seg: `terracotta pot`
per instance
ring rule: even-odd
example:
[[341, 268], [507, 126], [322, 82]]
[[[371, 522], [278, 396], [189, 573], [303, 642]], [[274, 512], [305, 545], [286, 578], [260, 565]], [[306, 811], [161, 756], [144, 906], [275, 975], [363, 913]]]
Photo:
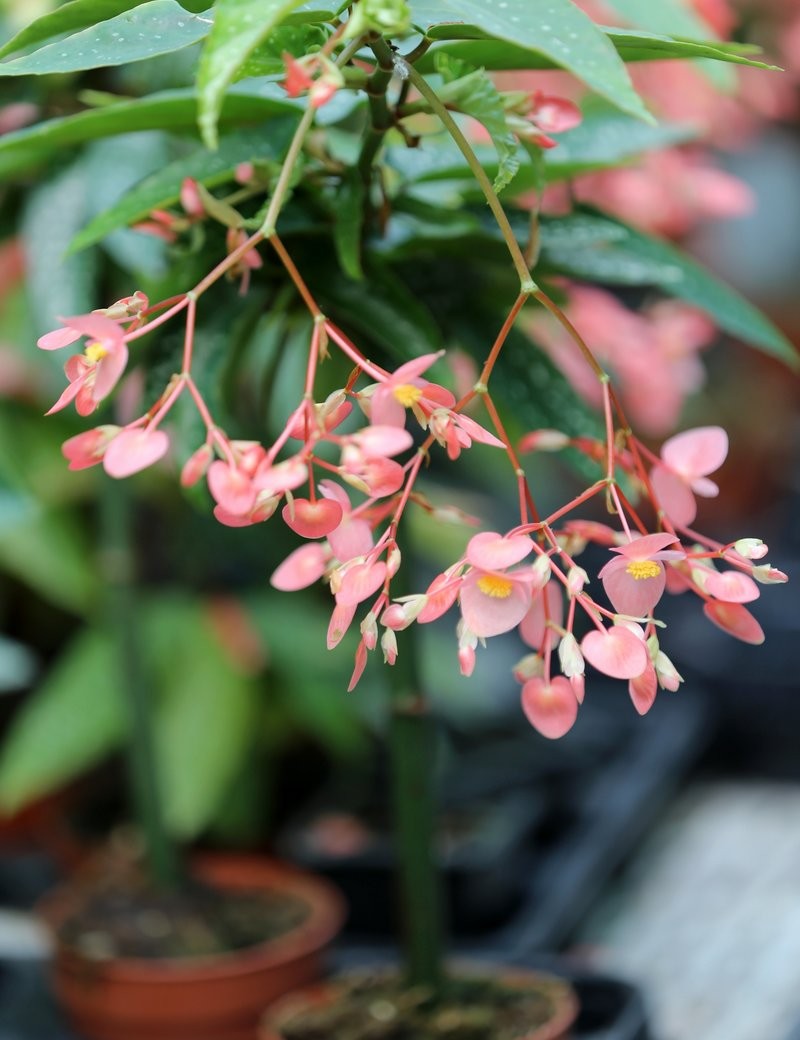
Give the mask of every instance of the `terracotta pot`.
[[56, 935], [53, 978], [57, 996], [78, 1032], [93, 1040], [256, 1040], [258, 1020], [265, 1007], [292, 989], [312, 983], [321, 975], [321, 955], [343, 924], [345, 911], [342, 897], [328, 883], [275, 861], [245, 856], [226, 856], [198, 860], [194, 865], [194, 875], [217, 888], [282, 891], [309, 904], [309, 915], [299, 926], [277, 939], [219, 956], [164, 960], [127, 959], [93, 960], [58, 940], [58, 926], [77, 911], [76, 892], [65, 886], [46, 897], [39, 910]]
[[[568, 1040], [579, 1010], [577, 996], [572, 986], [565, 980], [552, 975], [521, 969], [506, 969], [495, 966], [457, 964], [451, 969], [458, 974], [480, 976], [492, 975], [500, 982], [515, 989], [538, 988], [544, 987], [551, 998], [552, 1014], [547, 1022], [530, 1032], [520, 1035], [516, 1040]], [[308, 1008], [334, 1003], [340, 998], [343, 986], [334, 980], [289, 995], [274, 1005], [264, 1016], [259, 1034], [259, 1040], [286, 1040], [280, 1026], [294, 1015]], [[485, 1040], [493, 1040], [489, 1035]]]

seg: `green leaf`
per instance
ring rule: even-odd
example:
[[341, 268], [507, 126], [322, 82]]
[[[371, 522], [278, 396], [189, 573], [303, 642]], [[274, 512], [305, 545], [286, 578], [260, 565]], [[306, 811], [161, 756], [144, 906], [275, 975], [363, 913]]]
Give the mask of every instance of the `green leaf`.
[[607, 0], [607, 4], [612, 8], [630, 25], [654, 33], [703, 41], [714, 35], [710, 26], [687, 5], [680, 0], [658, 0], [657, 4], [651, 0]]
[[226, 89], [234, 80], [239, 70], [257, 47], [268, 38], [271, 31], [301, 6], [301, 0], [216, 0], [214, 25], [202, 53], [198, 74], [199, 108], [198, 120], [202, 136], [209, 149], [217, 146], [217, 126]]
[[248, 756], [254, 739], [257, 707], [257, 691], [252, 680], [241, 673], [223, 647], [202, 608], [190, 601], [177, 601], [172, 608], [176, 616], [164, 622], [164, 607], [156, 615], [175, 635], [160, 663], [163, 687], [157, 715], [157, 748], [159, 773], [164, 799], [165, 819], [172, 834], [182, 840], [192, 839], [212, 821], [222, 799]]
[[285, 24], [277, 27], [250, 55], [235, 75], [237, 79], [283, 74], [285, 67], [283, 55], [288, 53], [295, 57], [300, 57], [319, 47], [325, 42], [326, 33], [320, 25], [299, 25]]
[[334, 241], [340, 265], [349, 278], [360, 281], [364, 276], [361, 259], [361, 244], [364, 216], [365, 185], [359, 171], [353, 167], [343, 176], [339, 189], [334, 210]]
[[75, 613], [86, 613], [93, 603], [98, 590], [97, 577], [89, 545], [84, 533], [70, 512], [33, 508], [30, 514], [21, 521], [0, 526], [0, 563], [7, 572], [13, 574], [48, 600]]
[[510, 184], [519, 169], [518, 144], [506, 121], [506, 114], [501, 95], [482, 69], [471, 70], [462, 63], [442, 55], [439, 63], [439, 71], [445, 73], [446, 81], [438, 92], [441, 100], [449, 107], [468, 115], [479, 121], [488, 132], [497, 152], [499, 163], [493, 186], [497, 193]]
[[[674, 59], [708, 59], [773, 70], [778, 67], [753, 59], [752, 55], [761, 53], [761, 48], [715, 41], [703, 42], [675, 39], [669, 36], [632, 29], [598, 27], [613, 45], [622, 61], [629, 62]], [[436, 43], [415, 66], [424, 73], [434, 70], [438, 54], [444, 51], [475, 66], [481, 66], [491, 71], [552, 69], [560, 67], [560, 63], [544, 53], [536, 53], [529, 45], [489, 38], [467, 39], [459, 37]]]
[[652, 286], [698, 307], [710, 315], [721, 329], [794, 367], [798, 367], [798, 357], [794, 347], [768, 319], [736, 292], [670, 244], [635, 230], [611, 218], [592, 212], [586, 212], [559, 219], [543, 220], [541, 227], [541, 263], [546, 270], [601, 284], [631, 286]]
[[127, 728], [124, 706], [111, 679], [116, 667], [115, 651], [109, 637], [96, 631], [84, 630], [70, 644], [46, 679], [15, 716], [0, 757], [0, 807], [7, 812], [14, 812], [32, 800], [53, 790], [98, 762], [121, 744]]
[[[0, 137], [0, 177], [5, 177], [49, 162], [54, 155], [87, 141], [136, 131], [167, 130], [196, 132], [197, 98], [193, 89], [180, 89], [161, 92], [141, 99], [121, 101], [115, 104], [52, 120]], [[258, 123], [276, 114], [297, 112], [297, 105], [287, 101], [282, 91], [274, 84], [250, 84], [233, 87], [225, 98], [220, 120], [220, 125], [231, 126]]]
[[270, 122], [264, 132], [244, 131], [223, 139], [217, 152], [210, 152], [203, 148], [170, 164], [139, 183], [112, 207], [96, 217], [73, 238], [69, 252], [77, 252], [99, 241], [114, 230], [131, 225], [144, 218], [155, 209], [167, 208], [178, 202], [182, 182], [187, 177], [193, 178], [210, 189], [231, 180], [238, 165], [243, 162], [278, 160], [286, 150], [295, 125], [292, 119], [278, 119]]
[[127, 11], [136, 6], [139, 0], [68, 0], [68, 2], [36, 19], [18, 32], [0, 48], [0, 59], [17, 52], [47, 41], [66, 33], [94, 26], [98, 23]]
[[[414, 0], [412, 7], [415, 21], [429, 38], [436, 40], [478, 41], [478, 50], [484, 40], [499, 43], [501, 51], [510, 45], [525, 54], [524, 62], [520, 67], [532, 67], [531, 60], [545, 59], [549, 65], [566, 69], [621, 109], [647, 121], [652, 121], [652, 117], [632, 85], [626, 69], [604, 32], [569, 0]], [[475, 60], [467, 58], [474, 66], [492, 67], [480, 57]]]
[[82, 70], [126, 64], [174, 52], [199, 41], [208, 34], [210, 27], [208, 18], [187, 13], [176, 0], [150, 0], [134, 9], [73, 34], [58, 42], [46, 45], [30, 54], [0, 64], [0, 76], [36, 75], [77, 72]]

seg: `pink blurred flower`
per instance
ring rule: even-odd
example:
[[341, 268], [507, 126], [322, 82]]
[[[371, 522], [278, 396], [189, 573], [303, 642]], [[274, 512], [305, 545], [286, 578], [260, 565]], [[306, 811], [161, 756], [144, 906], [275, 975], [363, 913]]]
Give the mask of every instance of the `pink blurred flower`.
[[64, 366], [69, 382], [68, 386], [47, 414], [57, 412], [74, 400], [79, 414], [83, 416], [91, 414], [105, 397], [109, 395], [124, 371], [129, 357], [123, 331], [118, 323], [100, 314], [91, 313], [62, 319], [64, 328], [45, 334], [36, 342], [39, 348], [45, 350], [61, 349], [85, 336], [89, 341], [83, 354], [73, 355]]
[[693, 522], [697, 511], [695, 496], [714, 497], [718, 494], [719, 488], [708, 476], [720, 467], [726, 459], [728, 450], [728, 436], [721, 427], [703, 427], [685, 431], [667, 440], [661, 448], [661, 462], [654, 467], [649, 476], [660, 506], [672, 522], [680, 526], [687, 526]]

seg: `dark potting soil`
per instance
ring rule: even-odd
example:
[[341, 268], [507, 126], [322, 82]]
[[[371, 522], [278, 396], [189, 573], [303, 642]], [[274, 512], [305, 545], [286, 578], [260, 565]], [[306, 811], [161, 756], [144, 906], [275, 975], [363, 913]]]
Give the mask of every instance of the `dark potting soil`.
[[495, 979], [461, 978], [448, 981], [444, 995], [436, 1001], [425, 988], [405, 989], [398, 975], [374, 974], [358, 975], [331, 1005], [301, 1011], [280, 1023], [280, 1034], [287, 1040], [394, 1040], [520, 1040], [550, 1020], [563, 985], [542, 977], [529, 988], [507, 986]]
[[59, 939], [88, 958], [102, 960], [122, 957], [152, 959], [208, 957], [245, 948], [278, 938], [302, 923], [309, 913], [308, 905], [298, 897], [279, 891], [217, 889], [191, 878], [175, 889], [163, 890], [154, 887], [143, 877], [126, 873], [124, 878], [95, 879], [80, 892], [76, 912], [59, 927]]

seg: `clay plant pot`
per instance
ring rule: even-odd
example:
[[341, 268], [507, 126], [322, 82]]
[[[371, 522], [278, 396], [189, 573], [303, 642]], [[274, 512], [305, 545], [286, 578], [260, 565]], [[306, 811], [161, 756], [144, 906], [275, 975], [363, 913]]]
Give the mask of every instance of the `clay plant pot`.
[[[579, 1012], [579, 1006], [576, 992], [569, 982], [556, 976], [520, 968], [506, 969], [493, 965], [455, 964], [451, 968], [452, 973], [467, 977], [491, 977], [501, 984], [512, 989], [533, 989], [544, 992], [551, 1006], [551, 1012], [547, 1021], [520, 1035], [515, 1040], [568, 1040]], [[281, 1026], [303, 1011], [335, 1004], [346, 990], [348, 975], [343, 975], [340, 981], [336, 979], [288, 995], [273, 1005], [265, 1014], [262, 1020], [258, 1040], [286, 1040]], [[493, 1040], [490, 1034], [484, 1040]]]
[[78, 1033], [95, 1040], [255, 1040], [258, 1021], [265, 1007], [291, 990], [313, 983], [322, 973], [321, 955], [342, 926], [345, 914], [343, 898], [329, 883], [276, 861], [246, 856], [203, 857], [192, 865], [195, 878], [220, 889], [281, 892], [304, 901], [310, 909], [306, 918], [294, 929], [275, 939], [225, 954], [181, 959], [91, 959], [58, 939], [59, 926], [77, 912], [76, 894], [67, 884], [44, 899], [39, 910], [55, 935], [54, 982], [57, 997]]

